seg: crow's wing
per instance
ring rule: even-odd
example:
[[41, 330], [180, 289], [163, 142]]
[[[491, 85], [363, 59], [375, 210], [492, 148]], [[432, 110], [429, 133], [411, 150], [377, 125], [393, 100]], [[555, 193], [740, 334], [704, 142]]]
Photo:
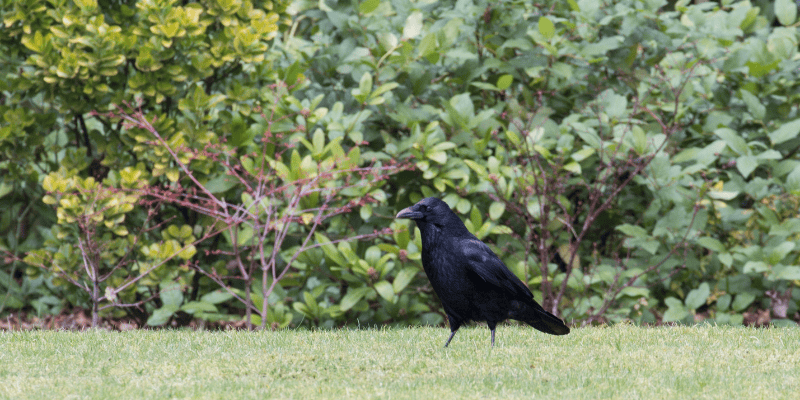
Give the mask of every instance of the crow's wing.
[[463, 254], [464, 265], [467, 269], [475, 274], [485, 282], [491, 285], [495, 286], [509, 294], [514, 298], [527, 302], [532, 300], [533, 296], [530, 291], [517, 276], [512, 273], [492, 250], [483, 242], [475, 238], [457, 240], [456, 246], [458, 246], [457, 253]]

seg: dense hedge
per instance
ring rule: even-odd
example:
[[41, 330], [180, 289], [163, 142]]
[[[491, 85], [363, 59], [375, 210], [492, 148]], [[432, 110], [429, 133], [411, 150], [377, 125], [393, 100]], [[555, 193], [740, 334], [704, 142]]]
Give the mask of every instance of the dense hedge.
[[194, 2], [159, 0], [134, 2], [3, 0], [0, 42], [0, 233], [0, 251], [0, 314], [20, 310], [44, 315], [72, 307], [94, 309], [96, 316], [131, 317], [143, 325], [247, 319], [262, 327], [443, 323], [441, 310], [421, 270], [418, 238], [408, 221], [394, 221], [396, 211], [426, 196], [439, 195], [464, 218], [469, 230], [490, 243], [544, 304], [575, 324], [632, 320], [638, 323], [712, 321], [722, 324], [762, 323], [791, 324], [799, 320], [800, 278], [800, 113], [797, 4], [789, 0], [704, 2], [650, 0], [486, 1], [294, 1], [213, 0]]

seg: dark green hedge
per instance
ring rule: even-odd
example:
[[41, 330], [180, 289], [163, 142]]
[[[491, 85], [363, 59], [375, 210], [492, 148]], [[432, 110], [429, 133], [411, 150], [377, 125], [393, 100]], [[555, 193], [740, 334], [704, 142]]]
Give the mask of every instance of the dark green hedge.
[[[94, 308], [99, 316], [128, 317], [153, 325], [249, 318], [263, 327], [443, 323], [439, 305], [421, 270], [418, 238], [409, 222], [392, 220], [396, 211], [426, 196], [440, 196], [463, 217], [470, 231], [490, 243], [544, 304], [575, 324], [632, 320], [639, 323], [711, 321], [724, 324], [798, 322], [800, 270], [800, 114], [797, 4], [789, 0], [756, 6], [747, 1], [704, 2], [650, 0], [488, 1], [473, 0], [418, 2], [398, 0], [270, 2], [229, 0], [140, 2], [3, 0], [0, 42], [0, 233], [0, 314], [18, 310], [47, 315], [69, 307]], [[260, 209], [246, 222], [222, 218], [218, 210]], [[317, 195], [301, 195], [295, 208], [290, 191], [307, 185], [313, 177]], [[258, 192], [253, 182], [271, 182], [278, 191]], [[316, 224], [315, 216], [325, 208], [340, 211]], [[269, 225], [267, 215], [278, 216], [287, 225]], [[271, 274], [285, 270], [277, 284]]]

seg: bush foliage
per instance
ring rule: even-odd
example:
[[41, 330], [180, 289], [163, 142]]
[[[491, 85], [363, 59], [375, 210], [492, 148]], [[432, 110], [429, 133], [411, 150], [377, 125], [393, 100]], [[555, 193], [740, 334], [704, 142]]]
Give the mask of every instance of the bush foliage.
[[442, 196], [480, 239], [490, 242], [513, 272], [529, 284], [542, 303], [576, 325], [627, 320], [642, 323], [712, 321], [721, 324], [764, 323], [795, 324], [800, 296], [800, 112], [797, 4], [789, 0], [703, 2], [651, 0], [485, 1], [265, 1], [243, 0], [109, 2], [102, 0], [2, 0], [0, 107], [0, 251], [0, 314], [19, 310], [48, 315], [73, 306], [92, 309], [95, 317], [131, 317], [143, 325], [185, 324], [189, 321], [242, 321], [265, 328], [304, 324], [325, 327], [362, 324], [442, 324], [442, 312], [421, 270], [419, 237], [409, 222], [392, 220], [396, 211], [426, 196]]

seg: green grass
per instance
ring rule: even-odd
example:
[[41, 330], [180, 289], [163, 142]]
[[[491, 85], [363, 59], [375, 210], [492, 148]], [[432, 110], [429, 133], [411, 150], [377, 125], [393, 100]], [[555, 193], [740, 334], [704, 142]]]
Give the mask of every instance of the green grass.
[[0, 397], [17, 399], [68, 398], [301, 398], [521, 398], [584, 399], [655, 399], [704, 398], [791, 399], [800, 396], [800, 330], [788, 328], [761, 329], [718, 327], [641, 328], [625, 325], [608, 328], [575, 329], [564, 337], [547, 336], [524, 326], [499, 326], [496, 348], [490, 349], [488, 328], [461, 328], [448, 349], [441, 348], [449, 330], [442, 328], [364, 330], [248, 332], [134, 331], [121, 333], [97, 331], [79, 333], [46, 331], [0, 333]]

